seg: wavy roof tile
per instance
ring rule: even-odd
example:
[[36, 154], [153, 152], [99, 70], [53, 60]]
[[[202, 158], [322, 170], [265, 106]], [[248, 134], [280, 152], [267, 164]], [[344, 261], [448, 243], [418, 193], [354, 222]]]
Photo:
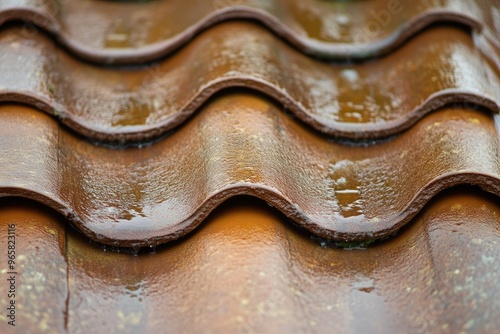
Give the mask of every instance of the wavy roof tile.
[[325, 134], [353, 138], [373, 138], [391, 135], [408, 128], [426, 114], [453, 103], [475, 105], [497, 113], [500, 109], [500, 75], [495, 63], [478, 50], [467, 32], [454, 27], [436, 27], [419, 34], [400, 49], [377, 61], [354, 65], [330, 64], [312, 59], [297, 52], [262, 28], [249, 23], [232, 22], [218, 25], [200, 35], [179, 52], [157, 64], [138, 68], [105, 68], [83, 63], [67, 55], [42, 34], [23, 38], [22, 28], [4, 29], [0, 34], [1, 61], [0, 76], [0, 101], [23, 102], [62, 119], [63, 123], [86, 136], [100, 140], [144, 140], [161, 134], [181, 124], [216, 92], [229, 87], [245, 87], [260, 91], [276, 99], [303, 121]]
[[[500, 6], [497, 0], [373, 0], [369, 1], [281, 0], [86, 1], [66, 0], [0, 0], [0, 198], [0, 229], [16, 223], [19, 308], [17, 328], [24, 332], [244, 332], [329, 332], [333, 327], [343, 332], [499, 332], [499, 266], [500, 126]], [[0, 308], [5, 309], [8, 284], [0, 284]], [[98, 243], [97, 247], [70, 228], [71, 224]], [[228, 198], [241, 194], [260, 198], [285, 215], [250, 197]], [[44, 205], [18, 200], [10, 196], [30, 198]], [[0, 332], [5, 334], [7, 324], [0, 320]], [[371, 243], [399, 232], [396, 238]], [[5, 273], [5, 261], [0, 261], [0, 272]]]
[[[241, 193], [261, 197], [312, 232], [337, 241], [364, 241], [386, 237], [404, 225], [436, 192], [456, 184], [475, 184], [498, 194], [498, 114], [499, 106], [499, 43], [492, 32], [496, 30], [497, 6], [482, 0], [466, 7], [462, 0], [443, 2], [400, 2], [401, 12], [389, 18], [378, 38], [369, 41], [349, 28], [351, 11], [360, 9], [361, 3], [313, 2], [243, 2], [205, 13], [208, 7], [200, 5], [183, 18], [188, 25], [174, 33], [157, 21], [167, 8], [181, 8], [186, 2], [117, 3], [113, 2], [1, 2], [0, 15], [4, 22], [21, 19], [25, 25], [4, 25], [1, 33], [0, 101], [21, 102], [60, 118], [65, 125], [94, 140], [124, 143], [149, 140], [177, 127], [176, 132], [145, 148], [96, 147], [31, 109], [1, 105], [6, 129], [3, 141], [5, 173], [0, 186], [4, 195], [18, 195], [37, 199], [63, 213], [92, 238], [118, 245], [142, 245], [175, 239], [195, 228], [222, 200]], [[31, 22], [52, 31], [81, 56], [90, 54], [65, 37], [70, 29], [81, 29], [79, 15], [84, 12], [97, 24], [105, 16], [122, 23], [139, 8], [152, 16], [150, 20], [167, 35], [184, 37], [199, 34], [179, 51], [158, 62], [136, 67], [105, 67], [85, 63], [68, 55], [35, 28], [29, 33]], [[223, 21], [236, 14], [239, 19], [253, 17], [282, 37], [278, 30], [290, 26], [295, 33], [285, 34], [293, 44], [300, 24], [293, 24], [291, 9], [301, 7], [301, 14], [330, 10], [347, 30], [343, 41], [328, 37], [312, 27], [311, 15], [300, 15], [307, 40], [323, 40], [319, 45], [333, 50], [345, 44], [366, 48], [360, 58], [393, 50], [383, 58], [361, 63], [329, 63], [311, 58], [295, 50], [261, 26], [248, 22], [209, 23], [213, 14]], [[153, 56], [151, 46], [162, 54], [177, 46], [167, 37], [152, 41], [145, 33], [142, 45], [130, 44], [94, 51], [94, 62], [109, 51], [119, 51], [119, 58], [107, 53], [109, 62], [141, 61]], [[333, 141], [290, 120], [275, 103], [253, 93], [217, 92], [230, 87], [249, 87], [277, 100], [301, 120], [324, 134], [358, 140], [385, 137], [399, 133], [397, 137], [352, 148], [352, 142]], [[370, 26], [367, 17], [394, 10], [396, 1], [376, 1], [363, 5], [357, 32]], [[457, 26], [432, 26], [431, 22], [462, 22], [473, 28], [472, 33]], [[429, 147], [415, 146], [414, 136]], [[486, 148], [475, 153], [470, 144]], [[324, 14], [320, 23], [325, 26], [329, 14]], [[94, 33], [94, 42], [105, 33]], [[287, 177], [281, 176], [284, 170], [292, 169]], [[187, 121], [197, 109], [199, 114]], [[347, 55], [333, 52], [330, 56]]]
[[96, 146], [73, 135], [59, 126], [56, 121], [30, 108], [3, 105], [0, 109], [1, 140], [0, 187], [2, 195], [14, 195], [37, 199], [64, 214], [91, 238], [102, 242], [124, 246], [141, 246], [159, 243], [178, 238], [195, 228], [211, 211], [229, 197], [243, 194], [257, 196], [276, 207], [295, 222], [316, 234], [337, 241], [370, 241], [391, 235], [410, 220], [434, 195], [445, 188], [459, 184], [473, 184], [500, 196], [500, 149], [497, 129], [498, 117], [467, 109], [446, 109], [429, 115], [399, 137], [366, 146], [355, 146], [328, 141], [289, 118], [271, 101], [248, 94], [225, 94], [214, 99], [190, 122], [170, 136], [145, 148], [131, 148], [120, 150]]
[[101, 63], [134, 62], [148, 61], [168, 54], [180, 46], [188, 43], [193, 36], [202, 30], [230, 19], [249, 19], [258, 21], [278, 35], [308, 54], [324, 57], [361, 59], [389, 52], [415, 34], [434, 23], [445, 22], [454, 22], [466, 25], [473, 29], [478, 38], [483, 38], [499, 46], [497, 37], [500, 30], [500, 8], [497, 0], [428, 0], [424, 1], [398, 0], [352, 1], [290, 0], [220, 0], [210, 1], [198, 0], [150, 1], [83, 1], [61, 0], [1, 0], [0, 5], [0, 24], [13, 20], [24, 21], [28, 32], [40, 27], [54, 34], [64, 45], [83, 58]]
[[[18, 313], [17, 331], [27, 333], [53, 332], [64, 333], [93, 332], [98, 333], [191, 332], [330, 332], [332, 328], [342, 332], [481, 332], [494, 333], [500, 331], [500, 288], [500, 261], [496, 261], [500, 252], [500, 207], [497, 199], [479, 192], [454, 189], [435, 198], [412, 223], [394, 238], [362, 250], [344, 250], [319, 246], [318, 242], [290, 226], [289, 222], [266, 205], [246, 198], [226, 203], [197, 231], [181, 242], [157, 248], [155, 254], [141, 253], [137, 256], [103, 250], [67, 227], [65, 219], [32, 203], [9, 201], [0, 203], [0, 229], [7, 230], [7, 224], [15, 224], [21, 241], [17, 249], [23, 271], [19, 292], [25, 299], [22, 312]], [[0, 295], [7, 296], [6, 284], [0, 284]], [[1, 321], [0, 330], [8, 333], [7, 324]]]

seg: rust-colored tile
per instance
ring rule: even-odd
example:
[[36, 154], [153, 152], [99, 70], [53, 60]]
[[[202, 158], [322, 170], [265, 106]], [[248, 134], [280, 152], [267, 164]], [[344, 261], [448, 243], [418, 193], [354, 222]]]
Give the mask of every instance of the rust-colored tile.
[[437, 27], [423, 32], [394, 53], [374, 62], [354, 65], [333, 65], [312, 59], [297, 52], [261, 27], [250, 23], [232, 22], [219, 25], [203, 33], [175, 55], [157, 64], [136, 69], [112, 69], [89, 65], [70, 57], [42, 34], [24, 38], [22, 28], [6, 29], [0, 33], [1, 62], [0, 71], [0, 100], [26, 103], [55, 116], [77, 131], [95, 139], [116, 140], [143, 140], [163, 133], [181, 124], [216, 92], [228, 87], [242, 86], [260, 91], [276, 99], [303, 121], [326, 134], [354, 138], [373, 138], [393, 134], [408, 128], [424, 115], [451, 103], [466, 104], [484, 107], [495, 113], [500, 110], [500, 77], [497, 66], [478, 50], [467, 31], [451, 27]]
[[248, 194], [264, 199], [295, 221], [316, 234], [339, 241], [368, 241], [390, 235], [406, 223], [440, 190], [458, 184], [475, 184], [490, 192], [500, 194], [499, 169], [498, 116], [468, 109], [446, 109], [430, 114], [406, 132], [391, 140], [363, 145], [331, 142], [287, 117], [272, 101], [251, 94], [235, 93], [220, 96], [212, 101], [195, 117], [178, 131], [158, 142], [141, 148], [114, 149], [96, 146], [73, 135], [48, 116], [27, 107], [3, 105], [0, 109], [0, 125], [2, 132], [0, 139], [0, 187], [5, 194], [35, 198], [63, 213], [91, 238], [110, 244], [131, 245], [155, 244], [175, 239], [196, 227], [212, 210], [226, 199], [239, 194]]
[[319, 250], [299, 242], [292, 233], [289, 244], [297, 262], [293, 261], [298, 278], [296, 283], [304, 297], [302, 303], [321, 333], [325, 322], [356, 333], [367, 331], [384, 332], [431, 332], [450, 333], [467, 332], [487, 333], [499, 331], [500, 323], [495, 315], [500, 308], [498, 283], [497, 263], [500, 232], [498, 202], [495, 197], [484, 198], [477, 193], [465, 193], [453, 189], [434, 199], [414, 221], [412, 225], [394, 238], [364, 250], [355, 250], [351, 253], [334, 250]]
[[[0, 195], [32, 198], [62, 213], [66, 219], [34, 203], [5, 198], [0, 201], [0, 225], [5, 232], [0, 247], [7, 249], [7, 226], [17, 224], [16, 329], [25, 332], [73, 333], [88, 332], [239, 332], [365, 332], [500, 332], [499, 312], [500, 172], [499, 120], [500, 6], [494, 0], [400, 1], [391, 0], [355, 1], [283, 0], [147, 1], [0, 0], [0, 99], [31, 106], [0, 104]], [[138, 247], [180, 239], [158, 247], [155, 254], [114, 253], [65, 228], [71, 221], [90, 238], [107, 244]], [[154, 143], [115, 147], [85, 141], [79, 133], [97, 140], [121, 141], [150, 139], [178, 126], [175, 132]], [[0, 307], [6, 310], [8, 284], [0, 284]], [[133, 67], [101, 66], [105, 64], [139, 63], [155, 59], [159, 62]], [[358, 247], [400, 231], [397, 236], [363, 250]], [[259, 197], [285, 215], [250, 197], [225, 200], [238, 194]], [[310, 58], [302, 53], [342, 61], [335, 65]], [[283, 106], [316, 130], [306, 127], [285, 114]], [[61, 44], [81, 58], [101, 65], [91, 65], [66, 54]], [[74, 133], [40, 111], [56, 116], [78, 133]], [[38, 29], [48, 30], [59, 42], [59, 47]], [[398, 133], [395, 137], [362, 142], [350, 139], [386, 137]], [[12, 330], [2, 316], [0, 332]], [[472, 184], [483, 188], [450, 188], [460, 184]], [[0, 266], [1, 275], [8, 275], [4, 256]], [[324, 134], [351, 138], [334, 141]], [[253, 22], [222, 22], [233, 19], [249, 19]], [[289, 218], [308, 230], [296, 229]], [[218, 93], [222, 88], [247, 87]]]
[[[499, 330], [500, 294], [499, 284], [500, 208], [495, 197], [470, 189], [452, 189], [432, 200], [410, 225], [393, 238], [364, 249], [343, 250], [324, 246], [291, 226], [287, 220], [265, 204], [246, 197], [234, 199], [223, 205], [194, 233], [181, 241], [157, 249], [155, 254], [140, 254], [115, 253], [90, 244], [86, 239], [72, 232], [68, 236], [67, 257], [69, 272], [68, 333], [203, 332], [207, 333], [298, 332], [325, 333], [334, 328], [342, 333], [376, 332], [433, 332], [450, 333], [465, 332], [492, 333]], [[32, 216], [38, 228], [63, 225], [60, 219], [48, 215], [36, 205], [17, 205], [15, 210], [4, 206], [0, 212], [1, 218], [15, 213], [16, 217]], [[22, 296], [27, 301], [36, 300], [36, 307], [45, 308], [54, 298], [40, 298], [38, 289], [32, 294]], [[53, 328], [64, 328], [63, 310], [53, 310]], [[22, 323], [27, 329], [39, 325], [35, 319], [25, 318]], [[53, 261], [54, 254], [40, 253], [35, 259]], [[63, 287], [66, 277], [53, 277], [52, 284]], [[33, 239], [31, 250], [43, 243], [43, 239]], [[48, 239], [50, 247], [59, 247], [56, 239]]]
[[51, 32], [71, 50], [86, 59], [103, 63], [118, 62], [137, 62], [150, 60], [165, 55], [187, 42], [198, 32], [222, 21], [234, 19], [249, 19], [256, 20], [306, 53], [317, 56], [339, 58], [364, 58], [385, 53], [400, 45], [411, 36], [436, 22], [454, 22], [471, 27], [479, 38], [485, 38], [498, 44], [500, 9], [497, 0], [457, 0], [439, 1], [383, 0], [361, 1], [283, 0], [221, 0], [207, 1], [203, 0], [147, 1], [130, 1], [125, 3], [118, 1], [23, 0], [1, 0], [0, 5], [0, 23], [19, 19], [25, 23], [26, 34], [30, 34], [40, 27]]
[[[0, 202], [0, 248], [2, 256], [0, 262], [0, 306], [1, 310], [0, 323], [0, 333], [65, 333], [66, 305], [68, 294], [68, 288], [66, 280], [68, 267], [66, 260], [66, 225], [63, 219], [55, 217], [53, 211], [29, 202], [3, 198]], [[8, 236], [8, 230], [10, 225], [15, 225], [15, 273], [15, 286], [13, 290], [7, 279], [12, 276], [7, 260]], [[7, 309], [13, 299], [15, 303], [15, 326], [11, 326], [8, 322], [14, 320], [5, 316], [11, 312]], [[13, 296], [9, 296], [11, 290], [15, 291]]]

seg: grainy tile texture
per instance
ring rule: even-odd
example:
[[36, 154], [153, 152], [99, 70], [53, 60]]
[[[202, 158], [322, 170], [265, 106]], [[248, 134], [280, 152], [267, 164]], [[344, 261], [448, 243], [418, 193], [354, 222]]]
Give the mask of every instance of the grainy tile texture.
[[447, 105], [456, 104], [482, 107], [493, 113], [500, 112], [500, 75], [494, 61], [478, 49], [470, 33], [458, 27], [434, 27], [416, 36], [398, 50], [378, 60], [359, 64], [338, 64], [315, 60], [298, 52], [263, 28], [249, 22], [231, 22], [218, 25], [199, 35], [178, 53], [157, 63], [138, 67], [102, 67], [84, 63], [70, 56], [42, 34], [25, 37], [21, 27], [5, 29], [0, 33], [1, 62], [0, 73], [0, 101], [23, 102], [57, 117], [65, 124], [88, 137], [100, 140], [144, 140], [164, 133], [181, 124], [202, 107], [207, 100], [217, 92], [229, 87], [244, 87], [261, 92], [276, 99], [299, 119], [325, 134], [360, 139], [392, 135], [410, 127], [422, 117]]
[[406, 132], [388, 141], [357, 146], [329, 141], [286, 116], [273, 101], [247, 93], [234, 93], [216, 97], [191, 121], [170, 136], [143, 148], [116, 149], [96, 146], [73, 135], [48, 116], [30, 108], [8, 105], [0, 107], [0, 126], [3, 130], [0, 139], [0, 187], [3, 195], [14, 195], [37, 199], [64, 214], [88, 236], [98, 241], [125, 246], [156, 244], [177, 238], [193, 229], [217, 206], [230, 197], [242, 194], [254, 195], [267, 201], [296, 222], [318, 235], [337, 241], [369, 241], [389, 236], [413, 217], [429, 199], [441, 190], [459, 184], [474, 184], [500, 196], [500, 148], [497, 129], [498, 116], [469, 109], [446, 109], [430, 114]]
[[[0, 228], [3, 232], [8, 224], [16, 224], [20, 242], [19, 255], [24, 254], [20, 285], [18, 333], [134, 333], [143, 332], [158, 333], [276, 333], [293, 332], [326, 333], [334, 330], [345, 333], [376, 332], [493, 333], [499, 331], [500, 271], [498, 257], [500, 249], [500, 208], [496, 197], [468, 188], [448, 191], [432, 200], [412, 222], [395, 237], [364, 249], [345, 250], [322, 246], [303, 232], [290, 226], [290, 222], [265, 204], [250, 198], [237, 198], [226, 203], [207, 219], [201, 228], [181, 241], [157, 248], [155, 255], [142, 250], [137, 257], [127, 253], [118, 253], [93, 245], [66, 225], [64, 218], [38, 205], [23, 201], [3, 200], [0, 209]], [[5, 307], [5, 285], [0, 283], [0, 307]], [[8, 329], [2, 318], [0, 329], [5, 334]], [[28, 280], [34, 280], [31, 291], [26, 289]]]
[[[495, 0], [384, 0], [360, 1], [290, 0], [174, 0], [152, 1], [0, 0], [0, 255], [0, 333], [126, 333], [332, 333], [500, 333], [500, 124], [499, 107], [500, 99], [500, 2]], [[10, 269], [7, 254], [11, 232], [15, 231], [15, 262]], [[16, 300], [16, 327], [9, 326], [8, 307]]]
[[363, 59], [392, 51], [421, 30], [435, 23], [455, 23], [470, 27], [485, 46], [491, 43], [499, 48], [497, 36], [500, 29], [500, 6], [497, 0], [384, 0], [362, 1], [296, 0], [230, 0], [116, 1], [34, 0], [1, 0], [0, 5], [0, 24], [10, 21], [23, 21], [28, 33], [41, 28], [50, 32], [65, 46], [83, 58], [102, 63], [144, 62], [166, 55], [189, 42], [192, 37], [201, 31], [227, 20], [244, 19], [257, 21], [305, 53], [316, 56], [340, 59]]

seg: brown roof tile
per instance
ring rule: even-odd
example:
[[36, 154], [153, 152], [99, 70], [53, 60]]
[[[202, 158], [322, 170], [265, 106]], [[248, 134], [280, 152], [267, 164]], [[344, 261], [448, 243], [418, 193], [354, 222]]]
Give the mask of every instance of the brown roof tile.
[[[500, 242], [500, 209], [497, 199], [480, 192], [455, 189], [437, 197], [397, 237], [362, 250], [343, 250], [319, 246], [317, 241], [291, 227], [287, 220], [264, 204], [243, 198], [225, 204], [196, 232], [181, 242], [158, 248], [153, 256], [142, 252], [138, 256], [101, 250], [65, 227], [65, 219], [35, 205], [24, 202], [4, 201], [0, 208], [0, 227], [4, 232], [7, 224], [15, 224], [19, 239], [18, 253], [22, 274], [18, 277], [22, 309], [18, 311], [17, 331], [27, 333], [93, 332], [97, 333], [180, 332], [228, 333], [271, 332], [330, 332], [333, 327], [340, 332], [370, 332], [374, 333], [401, 332], [461, 332], [493, 333], [499, 331], [500, 270], [498, 258]], [[9, 333], [6, 323], [0, 320], [0, 331]], [[6, 296], [6, 284], [0, 284], [0, 296]]]
[[[499, 124], [500, 12], [498, 0], [366, 1], [272, 0], [150, 1], [0, 0], [0, 198], [0, 229], [16, 223], [17, 327], [21, 332], [304, 332], [329, 332], [333, 328], [343, 332], [500, 332], [499, 245], [500, 147]], [[81, 58], [75, 59], [37, 30], [41, 26]], [[31, 198], [62, 213], [63, 217], [35, 203], [5, 198], [11, 196]], [[0, 308], [6, 310], [8, 284], [0, 284]], [[95, 245], [70, 228], [71, 221], [87, 236], [109, 246]], [[101, 64], [140, 62], [156, 59], [153, 64], [126, 66]], [[246, 194], [263, 199], [285, 215], [250, 197], [227, 198]], [[310, 58], [302, 53], [340, 60], [337, 64]], [[11, 329], [1, 316], [0, 333]], [[0, 262], [0, 273], [6, 274], [5, 256]], [[283, 111], [290, 109], [307, 127]], [[253, 22], [219, 22], [250, 18]], [[140, 142], [164, 134], [155, 142]], [[397, 232], [397, 237], [373, 243]], [[6, 249], [5, 237], [1, 237], [0, 248]], [[308, 230], [297, 228], [289, 219]]]
[[500, 76], [497, 67], [477, 49], [469, 34], [461, 29], [449, 27], [436, 27], [423, 32], [397, 51], [379, 60], [362, 64], [338, 65], [317, 61], [299, 53], [259, 26], [250, 23], [232, 22], [218, 25], [200, 35], [179, 52], [156, 65], [136, 69], [104, 68], [83, 63], [68, 56], [42, 34], [23, 38], [22, 28], [4, 29], [0, 34], [1, 61], [0, 76], [0, 101], [24, 102], [61, 118], [63, 122], [84, 135], [100, 140], [143, 140], [163, 133], [182, 123], [216, 92], [228, 87], [243, 86], [257, 90], [277, 99], [288, 108], [301, 120], [330, 135], [354, 138], [371, 138], [393, 134], [409, 127], [424, 115], [452, 103], [467, 104], [484, 107], [495, 113], [500, 110]]
[[[40, 207], [38, 203], [21, 202], [15, 199], [3, 199], [0, 203], [0, 228], [2, 232], [0, 243], [3, 255], [0, 261], [0, 274], [2, 281], [0, 285], [0, 305], [2, 309], [2, 315], [0, 319], [0, 333], [65, 333], [65, 327], [68, 292], [67, 270], [66, 227], [55, 213]], [[13, 246], [13, 270], [8, 266], [7, 257], [8, 245]], [[15, 303], [15, 319], [6, 317], [11, 312], [7, 310], [12, 299]], [[7, 240], [9, 230], [15, 232], [16, 239], [14, 245]], [[12, 276], [11, 272], [15, 272], [14, 289], [11, 289], [11, 283], [7, 284], [7, 279]], [[8, 325], [7, 321], [15, 320], [16, 327]]]
[[347, 5], [344, 1], [294, 0], [218, 0], [132, 1], [125, 3], [118, 1], [25, 0], [1, 0], [0, 5], [0, 24], [13, 20], [23, 20], [28, 33], [36, 30], [35, 24], [53, 33], [67, 47], [84, 58], [99, 62], [133, 62], [151, 60], [167, 54], [187, 42], [199, 31], [228, 19], [250, 19], [258, 21], [306, 53], [325, 57], [344, 58], [363, 58], [388, 52], [424, 28], [436, 22], [455, 22], [472, 27], [477, 35], [499, 45], [497, 37], [500, 30], [500, 8], [497, 0], [476, 0], [422, 1], [400, 0], [351, 1]]
[[107, 243], [122, 245], [140, 245], [155, 244], [177, 238], [196, 227], [214, 208], [229, 197], [241, 194], [250, 194], [266, 200], [299, 224], [321, 236], [339, 241], [368, 241], [390, 235], [411, 219], [429, 199], [442, 189], [458, 184], [476, 184], [486, 190], [500, 195], [500, 169], [498, 133], [495, 127], [498, 117], [467, 109], [447, 109], [430, 114], [405, 133], [388, 141], [360, 146], [331, 142], [307, 129], [288, 117], [272, 101], [248, 94], [226, 94], [213, 100], [190, 122], [170, 136], [145, 148], [113, 149], [95, 146], [76, 137], [59, 126], [56, 121], [32, 109], [15, 106], [1, 106], [0, 111], [1, 138], [0, 185], [3, 195], [25, 196], [39, 200], [63, 213], [91, 238]]

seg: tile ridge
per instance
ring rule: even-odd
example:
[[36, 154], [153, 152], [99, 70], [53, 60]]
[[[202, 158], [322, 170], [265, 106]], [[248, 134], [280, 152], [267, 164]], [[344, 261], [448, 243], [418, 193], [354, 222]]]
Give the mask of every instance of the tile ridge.
[[[0, 108], [0, 123], [4, 131], [0, 144], [2, 154], [11, 158], [1, 160], [0, 195], [5, 196], [21, 196], [35, 199], [60, 211], [89, 237], [100, 242], [123, 246], [139, 246], [167, 242], [190, 232], [214, 209], [229, 197], [240, 195], [253, 195], [268, 202], [298, 224], [319, 236], [337, 241], [368, 241], [390, 236], [417, 214], [427, 202], [444, 189], [463, 184], [480, 186], [483, 190], [500, 196], [499, 144], [497, 131], [492, 117], [481, 112], [463, 109], [448, 109], [431, 114], [407, 132], [389, 141], [364, 147], [354, 147], [327, 141], [285, 117], [273, 103], [252, 95], [236, 94], [219, 98], [208, 105], [205, 113], [167, 139], [147, 147], [115, 150], [95, 146], [75, 137], [59, 127], [54, 120], [27, 107], [4, 106]], [[233, 123], [230, 113], [237, 111], [239, 123]]]
[[[78, 15], [79, 5], [67, 0], [52, 0], [38, 4], [24, 0], [19, 3], [4, 0], [0, 5], [0, 26], [10, 21], [22, 21], [33, 27], [37, 26], [54, 34], [60, 42], [81, 58], [103, 64], [116, 63], [142, 63], [164, 57], [186, 44], [197, 34], [226, 20], [255, 20], [308, 55], [333, 59], [365, 59], [387, 54], [427, 27], [440, 22], [451, 22], [464, 25], [477, 32], [487, 31], [486, 36], [499, 46], [500, 42], [495, 37], [494, 18], [489, 17], [492, 3], [485, 0], [472, 2], [465, 0], [452, 0], [442, 7], [433, 2], [399, 1], [397, 7], [389, 0], [374, 1], [368, 5], [359, 8], [351, 4], [352, 8], [356, 7], [357, 13], [365, 18], [363, 29], [354, 29], [349, 37], [338, 34], [348, 23], [350, 12], [346, 7], [336, 8], [334, 4], [322, 3], [308, 4], [295, 0], [290, 4], [279, 0], [275, 0], [266, 5], [229, 5], [217, 0], [214, 5], [207, 5], [198, 10], [204, 13], [185, 27], [182, 31], [150, 43], [141, 41], [140, 46], [114, 48], [88, 45], [91, 41], [84, 42], [79, 40], [79, 34], [70, 32], [81, 21]], [[319, 14], [318, 19], [322, 22], [325, 32], [319, 34], [324, 40], [307, 35], [308, 26], [303, 26], [293, 12], [297, 6], [305, 6], [309, 12]], [[131, 5], [106, 3], [100, 4], [93, 4], [95, 12], [87, 4], [86, 11], [94, 14], [98, 19], [103, 12], [110, 15], [109, 21], [113, 21], [113, 12], [121, 8], [120, 15], [129, 15], [131, 19], [135, 17], [125, 9]], [[190, 3], [179, 1], [172, 4], [141, 4], [145, 11], [162, 12], [175, 5], [178, 11]], [[92, 33], [102, 41], [107, 30]], [[66, 7], [71, 7], [76, 20], [66, 13]], [[395, 16], [400, 24], [392, 28]], [[157, 18], [158, 22], [169, 19], [148, 15]], [[167, 15], [175, 15], [176, 11], [167, 11]], [[360, 22], [356, 22], [353, 26], [360, 27]]]
[[[57, 118], [77, 132], [98, 141], [139, 141], [150, 140], [182, 125], [214, 95], [229, 88], [240, 87], [258, 91], [277, 100], [301, 121], [328, 136], [355, 139], [371, 139], [385, 137], [407, 130], [427, 114], [448, 105], [464, 105], [475, 108], [484, 108], [496, 114], [500, 109], [500, 75], [494, 64], [478, 50], [469, 35], [459, 29], [443, 27], [428, 30], [391, 55], [371, 63], [334, 65], [312, 59], [297, 52], [284, 43], [276, 43], [276, 38], [264, 29], [248, 23], [233, 22], [221, 25], [199, 36], [180, 52], [154, 66], [139, 68], [105, 68], [83, 63], [69, 56], [42, 35], [27, 39], [21, 36], [17, 28], [5, 30], [0, 34], [3, 66], [0, 70], [0, 101], [28, 104]], [[179, 89], [179, 83], [183, 83], [183, 90]], [[443, 36], [451, 37], [444, 42]], [[402, 75], [406, 80], [398, 80]]]

